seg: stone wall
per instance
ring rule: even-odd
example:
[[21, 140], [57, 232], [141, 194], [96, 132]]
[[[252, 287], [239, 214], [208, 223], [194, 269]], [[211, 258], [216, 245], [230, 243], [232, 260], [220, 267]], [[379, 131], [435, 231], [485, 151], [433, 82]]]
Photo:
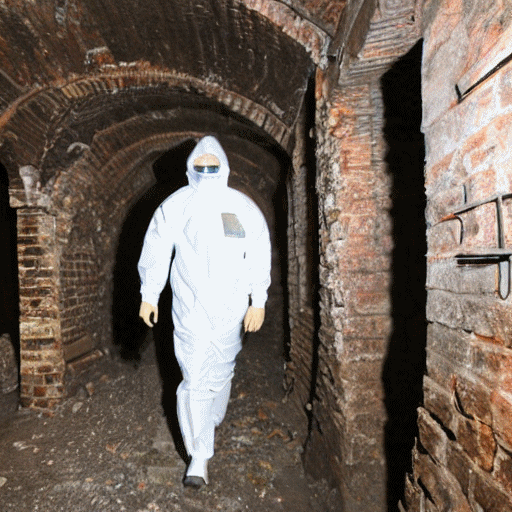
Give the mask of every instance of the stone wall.
[[[501, 2], [439, 0], [426, 3], [424, 15], [423, 106], [423, 128], [426, 144], [427, 235], [428, 239], [427, 300], [427, 374], [424, 379], [424, 400], [419, 412], [419, 438], [413, 453], [413, 470], [406, 480], [406, 496], [401, 510], [512, 511], [512, 427], [511, 372], [512, 366], [511, 297], [507, 295], [506, 282], [500, 285], [499, 264], [489, 257], [495, 253], [507, 260], [511, 251], [511, 181], [510, 167], [511, 157], [510, 124], [512, 119], [511, 64], [507, 63], [512, 37], [510, 6]], [[498, 207], [502, 207], [503, 230], [500, 238]], [[507, 281], [511, 271], [504, 262], [502, 278]], [[475, 254], [481, 255], [477, 261], [467, 256]]]
[[21, 382], [20, 395], [22, 405], [40, 408], [50, 408], [63, 396], [64, 364], [62, 357], [62, 348], [59, 309], [59, 284], [58, 260], [56, 248], [55, 218], [38, 208], [19, 208], [17, 212], [18, 246], [18, 270], [20, 301], [20, 374]]
[[[310, 430], [305, 452], [306, 470], [315, 477], [325, 479], [340, 491], [343, 511], [387, 510], [389, 460], [386, 453], [386, 391], [383, 378], [386, 368], [392, 327], [392, 279], [393, 226], [390, 214], [392, 181], [385, 158], [387, 149], [384, 130], [384, 102], [381, 77], [398, 58], [409, 50], [420, 37], [416, 23], [417, 5], [413, 2], [383, 2], [368, 21], [370, 32], [358, 55], [343, 54], [340, 73], [336, 73], [333, 66], [316, 74], [315, 166], [304, 165], [294, 154], [294, 174], [290, 183], [290, 251], [289, 276], [291, 335], [291, 360], [286, 373], [287, 385], [293, 388], [292, 397], [307, 411]], [[307, 202], [307, 180], [314, 171], [316, 182], [319, 236], [318, 289], [314, 289], [313, 309], [309, 310], [303, 297], [309, 271], [305, 247], [301, 246], [308, 228], [315, 225], [300, 206]], [[421, 180], [421, 166], [415, 170]], [[299, 134], [297, 141], [305, 140]]]
[[313, 373], [317, 332], [317, 314], [315, 308], [317, 300], [318, 276], [318, 229], [316, 216], [318, 211], [315, 187], [316, 166], [314, 159], [312, 141], [309, 135], [313, 105], [308, 101], [309, 112], [303, 112], [296, 129], [296, 142], [292, 157], [292, 168], [287, 183], [288, 205], [288, 269], [287, 283], [289, 307], [288, 312], [291, 342], [287, 352], [287, 363], [285, 381], [287, 393], [302, 412], [307, 413], [308, 405], [314, 392]]
[[314, 418], [306, 454], [306, 465], [319, 476], [332, 475], [332, 481], [341, 491], [344, 510], [385, 510], [386, 480], [384, 445], [384, 426], [386, 419], [383, 387], [381, 377], [388, 338], [391, 332], [390, 309], [391, 224], [389, 216], [391, 183], [383, 161], [385, 146], [382, 136], [383, 106], [378, 79], [360, 85], [348, 84], [338, 90], [328, 99], [322, 95], [323, 84], [321, 75], [317, 75], [317, 186], [320, 214], [320, 326], [314, 401], [311, 405]]

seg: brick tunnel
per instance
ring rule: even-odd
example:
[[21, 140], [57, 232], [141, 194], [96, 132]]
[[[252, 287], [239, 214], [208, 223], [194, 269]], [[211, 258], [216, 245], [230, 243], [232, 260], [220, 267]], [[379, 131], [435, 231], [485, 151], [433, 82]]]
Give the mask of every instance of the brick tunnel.
[[[1, 233], [17, 251], [2, 276], [4, 313], [1, 328], [9, 333], [17, 353], [20, 405], [39, 412], [51, 411], [72, 393], [72, 368], [92, 365], [137, 326], [125, 297], [137, 293], [133, 281], [122, 279], [133, 271], [141, 244], [142, 217], [184, 181], [183, 162], [195, 142], [206, 133], [218, 136], [232, 165], [230, 185], [250, 196], [262, 209], [272, 233], [274, 278], [287, 305], [287, 335], [283, 341], [286, 395], [309, 427], [303, 460], [307, 473], [339, 490], [339, 509], [347, 512], [464, 510], [477, 512], [512, 510], [510, 279], [510, 148], [508, 130], [511, 109], [509, 43], [512, 38], [511, 15], [507, 3], [455, 2], [448, 0], [200, 0], [192, 2], [117, 0], [48, 0], [41, 2], [11, 0], [0, 3], [0, 158], [3, 188]], [[137, 336], [127, 350], [137, 353]]]

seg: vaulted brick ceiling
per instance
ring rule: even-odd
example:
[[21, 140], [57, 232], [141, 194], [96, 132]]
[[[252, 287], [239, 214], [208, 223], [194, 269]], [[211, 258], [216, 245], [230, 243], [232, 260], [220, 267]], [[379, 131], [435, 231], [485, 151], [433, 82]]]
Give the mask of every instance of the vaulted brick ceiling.
[[[248, 100], [261, 109], [260, 117], [265, 111], [286, 129], [295, 121], [313, 61], [318, 59], [328, 31], [334, 28], [339, 8], [328, 8], [325, 2], [293, 2], [289, 7], [277, 2], [265, 2], [265, 6], [245, 4], [236, 0], [139, 1], [135, 0], [49, 0], [34, 2], [21, 0], [1, 3], [0, 11], [0, 108], [6, 109], [17, 99], [38, 88], [58, 87], [89, 77], [95, 77], [96, 88], [113, 91], [126, 85], [131, 89], [160, 82], [175, 90], [181, 88], [208, 97], [221, 97], [221, 103], [233, 102], [235, 111], [242, 99]], [[103, 77], [118, 74], [132, 77], [112, 86]]]
[[[37, 169], [42, 186], [53, 183], [88, 148], [98, 163], [122, 150], [127, 162], [131, 151], [150, 153], [154, 137], [160, 137], [157, 146], [163, 151], [181, 130], [194, 138], [206, 132], [244, 139], [263, 148], [291, 150], [293, 131], [314, 66], [324, 68], [335, 59], [354, 75], [385, 67], [394, 59], [400, 46], [405, 51], [418, 37], [417, 0], [1, 0], [0, 5], [0, 162], [6, 166], [10, 177], [11, 199], [17, 197], [23, 202], [23, 187], [18, 171], [21, 166], [30, 165]], [[124, 132], [128, 124], [131, 128], [130, 137]]]
[[[0, 4], [0, 161], [9, 169], [11, 189], [22, 189], [18, 171], [20, 166], [31, 165], [39, 170], [42, 184], [50, 183], [78, 157], [70, 148], [90, 147], [100, 133], [111, 133], [111, 152], [120, 151], [119, 136], [128, 121], [135, 119], [139, 140], [168, 132], [186, 131], [197, 133], [209, 131], [245, 138], [261, 146], [276, 145], [287, 146], [303, 100], [309, 77], [324, 56], [326, 47], [335, 30], [345, 4], [344, 0], [295, 0], [287, 2], [252, 0], [46, 0], [38, 1], [6, 0]], [[204, 127], [193, 112], [198, 112], [205, 122]]]

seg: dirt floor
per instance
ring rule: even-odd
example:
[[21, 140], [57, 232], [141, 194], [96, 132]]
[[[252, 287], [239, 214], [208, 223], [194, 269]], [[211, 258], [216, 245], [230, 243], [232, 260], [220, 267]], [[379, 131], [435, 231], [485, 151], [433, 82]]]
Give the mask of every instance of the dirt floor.
[[300, 457], [307, 434], [305, 416], [294, 411], [284, 399], [281, 319], [279, 306], [271, 297], [267, 309], [267, 320], [261, 332], [248, 337], [239, 357], [227, 417], [217, 430], [215, 455], [209, 464], [210, 484], [199, 491], [182, 487], [185, 464], [179, 454], [180, 446], [170, 433], [177, 431], [172, 415], [172, 387], [166, 383], [167, 375], [165, 369], [174, 371], [150, 335], [138, 366], [107, 354], [96, 362], [87, 372], [75, 377], [77, 393], [62, 402], [52, 417], [22, 409], [0, 424], [0, 510], [23, 512], [97, 512], [123, 511], [132, 512], [161, 511], [244, 511], [327, 512], [338, 510], [336, 492], [329, 489], [324, 482], [312, 482], [304, 474]]

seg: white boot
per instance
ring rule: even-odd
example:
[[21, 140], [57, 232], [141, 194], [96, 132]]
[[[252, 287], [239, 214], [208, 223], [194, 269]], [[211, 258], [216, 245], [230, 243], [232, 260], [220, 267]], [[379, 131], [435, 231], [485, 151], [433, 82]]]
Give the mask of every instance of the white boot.
[[186, 475], [183, 481], [184, 486], [188, 487], [192, 487], [198, 489], [208, 484], [208, 472], [207, 467], [208, 463], [208, 459], [198, 459], [197, 457], [193, 457], [189, 465], [187, 470]]

